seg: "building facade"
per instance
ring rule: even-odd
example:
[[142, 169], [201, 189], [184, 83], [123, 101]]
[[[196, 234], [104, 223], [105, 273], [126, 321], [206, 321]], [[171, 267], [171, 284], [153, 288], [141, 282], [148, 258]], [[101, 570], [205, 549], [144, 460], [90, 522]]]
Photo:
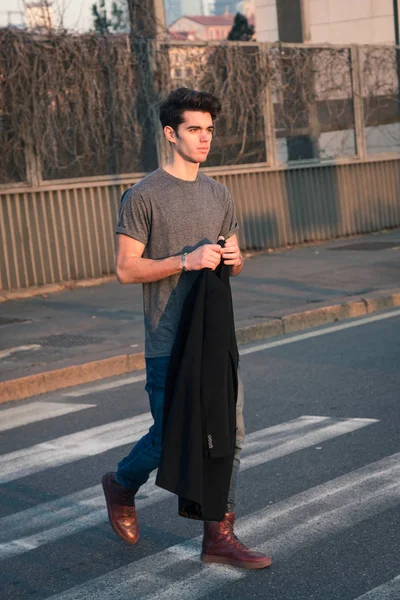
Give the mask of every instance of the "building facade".
[[239, 11], [241, 11], [241, 3], [234, 0], [214, 0], [214, 2], [211, 6], [211, 14], [216, 15], [222, 15], [225, 13], [229, 13], [234, 14]]
[[397, 8], [398, 0], [255, 0], [255, 10], [257, 26], [257, 41], [280, 42], [300, 42], [346, 44], [393, 44], [396, 39], [396, 25], [395, 20], [398, 14]]
[[183, 39], [207, 41], [219, 41], [226, 40], [233, 24], [234, 15], [228, 14], [216, 16], [185, 16], [180, 18], [169, 27], [169, 33], [177, 39], [177, 36], [186, 36]]
[[39, 32], [46, 32], [54, 30], [56, 25], [55, 20], [55, 15], [52, 1], [42, 0], [35, 2], [27, 2], [25, 5], [25, 19], [27, 28]]

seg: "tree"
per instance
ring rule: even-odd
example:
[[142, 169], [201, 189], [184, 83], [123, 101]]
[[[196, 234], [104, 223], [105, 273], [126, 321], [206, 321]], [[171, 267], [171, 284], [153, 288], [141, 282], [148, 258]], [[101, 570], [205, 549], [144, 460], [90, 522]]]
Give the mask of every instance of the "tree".
[[118, 33], [125, 33], [129, 32], [129, 22], [127, 4], [125, 0], [118, 0], [112, 3], [111, 12], [111, 18], [108, 18], [107, 11], [105, 4], [105, 0], [99, 0], [99, 2], [92, 5], [93, 24], [96, 32], [103, 35], [111, 32]]
[[249, 25], [248, 21], [246, 17], [240, 13], [237, 13], [234, 19], [234, 22], [231, 30], [228, 35], [228, 40], [233, 41], [250, 41], [254, 34], [255, 29], [253, 25]]
[[[164, 50], [163, 55], [164, 60], [160, 60], [161, 53], [156, 52], [155, 42], [159, 33], [165, 32], [165, 17], [163, 0], [128, 0], [128, 5], [130, 25], [130, 40], [131, 50], [136, 66], [136, 114], [137, 120], [141, 125], [141, 143], [142, 171], [151, 171], [157, 167], [157, 139], [161, 147], [164, 142], [164, 136], [160, 130], [158, 113], [160, 80], [164, 80], [163, 73], [167, 72], [166, 80], [169, 76], [168, 59], [168, 50]], [[156, 70], [158, 76], [153, 76]]]

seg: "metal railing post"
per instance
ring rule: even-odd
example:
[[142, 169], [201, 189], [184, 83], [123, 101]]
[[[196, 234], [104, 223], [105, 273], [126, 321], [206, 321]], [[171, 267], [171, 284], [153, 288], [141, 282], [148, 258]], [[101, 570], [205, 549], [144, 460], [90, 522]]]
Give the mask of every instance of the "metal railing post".
[[25, 147], [26, 178], [29, 185], [35, 188], [39, 187], [42, 181], [41, 164], [39, 158], [35, 152], [31, 143], [27, 143]]
[[351, 72], [353, 92], [353, 102], [355, 121], [355, 129], [357, 154], [360, 159], [365, 159], [367, 156], [365, 129], [364, 107], [363, 96], [363, 84], [361, 68], [360, 53], [360, 48], [356, 45], [352, 45], [350, 49], [351, 65]]
[[264, 93], [264, 105], [263, 109], [264, 127], [266, 155], [268, 166], [274, 168], [278, 165], [277, 156], [275, 122], [273, 99], [271, 68], [268, 51], [268, 47], [260, 43], [261, 60], [264, 69], [269, 69], [270, 71]]
[[[160, 86], [160, 90], [165, 96], [171, 89], [171, 68], [169, 55], [170, 45], [159, 40], [156, 40], [155, 45], [154, 68], [158, 73], [159, 77], [161, 77]], [[155, 123], [156, 138], [157, 158], [158, 166], [162, 166], [166, 164], [170, 157], [170, 145], [165, 137], [159, 117], [158, 106], [153, 115]]]

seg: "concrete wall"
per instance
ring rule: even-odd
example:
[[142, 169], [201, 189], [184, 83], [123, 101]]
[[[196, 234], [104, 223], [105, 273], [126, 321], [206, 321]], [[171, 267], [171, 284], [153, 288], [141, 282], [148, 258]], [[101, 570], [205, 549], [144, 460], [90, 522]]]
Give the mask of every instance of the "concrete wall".
[[256, 0], [255, 3], [256, 29], [256, 35], [257, 41], [268, 42], [275, 42], [279, 40], [276, 0]]
[[[394, 43], [395, 38], [393, 0], [303, 0], [308, 3], [307, 11], [311, 36], [310, 42], [317, 43], [351, 44], [356, 43], [364, 44], [387, 43]], [[282, 0], [256, 0], [256, 28], [257, 40], [272, 42], [279, 40], [277, 10], [277, 4]]]
[[326, 42], [344, 44], [358, 43], [360, 44], [395, 43], [393, 0], [309, 0], [309, 6], [311, 41], [315, 43]]
[[278, 0], [276, 3], [278, 22], [279, 40], [283, 42], [302, 43], [307, 37], [307, 33], [303, 29], [304, 23], [302, 17], [302, 4], [301, 0]]

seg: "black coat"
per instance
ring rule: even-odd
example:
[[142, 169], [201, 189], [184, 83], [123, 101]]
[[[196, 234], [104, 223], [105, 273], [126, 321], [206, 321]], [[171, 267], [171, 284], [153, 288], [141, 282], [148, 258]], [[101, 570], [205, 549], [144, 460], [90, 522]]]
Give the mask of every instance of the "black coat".
[[161, 460], [156, 481], [157, 485], [179, 495], [179, 515], [191, 518], [219, 521], [223, 519], [226, 508], [234, 455], [236, 434], [236, 416], [238, 353], [235, 332], [229, 273], [229, 267], [221, 263], [215, 271], [206, 269], [201, 272], [185, 302], [177, 335], [171, 355], [165, 390], [163, 445]]

